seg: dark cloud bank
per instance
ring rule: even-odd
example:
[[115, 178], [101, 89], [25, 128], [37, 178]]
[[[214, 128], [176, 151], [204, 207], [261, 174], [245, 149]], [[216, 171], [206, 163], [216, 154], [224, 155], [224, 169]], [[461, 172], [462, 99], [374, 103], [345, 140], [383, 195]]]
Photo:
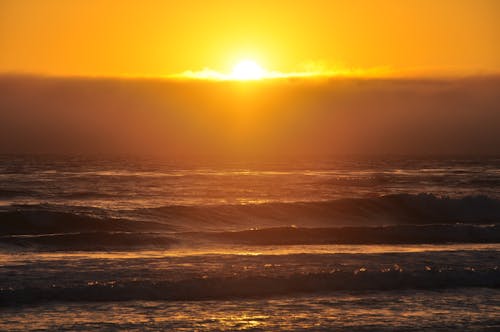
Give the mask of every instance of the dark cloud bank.
[[220, 82], [129, 79], [54, 78], [9, 75], [0, 76], [0, 153], [136, 153], [170, 155], [295, 155], [376, 154], [473, 155], [500, 154], [500, 77], [482, 77], [455, 79], [370, 79], [276, 80], [261, 82]]

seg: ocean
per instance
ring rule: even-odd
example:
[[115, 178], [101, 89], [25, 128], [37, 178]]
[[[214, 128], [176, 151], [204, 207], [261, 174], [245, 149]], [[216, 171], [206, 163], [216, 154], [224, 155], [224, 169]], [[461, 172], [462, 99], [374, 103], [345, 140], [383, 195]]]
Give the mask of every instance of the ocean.
[[500, 331], [500, 157], [439, 157], [390, 156], [280, 159], [275, 161], [214, 159], [182, 160], [158, 158], [40, 155], [2, 155], [0, 161], [0, 330], [11, 331], [74, 330], [285, 331], [457, 331]]

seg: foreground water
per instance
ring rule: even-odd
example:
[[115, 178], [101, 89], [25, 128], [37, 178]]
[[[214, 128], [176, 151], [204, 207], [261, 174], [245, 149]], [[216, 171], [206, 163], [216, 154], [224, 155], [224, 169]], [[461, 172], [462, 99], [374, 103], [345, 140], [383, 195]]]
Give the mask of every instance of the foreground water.
[[181, 163], [136, 159], [105, 159], [99, 158], [2, 156], [0, 167], [0, 330], [158, 330], [163, 329], [194, 330], [361, 330], [372, 331], [409, 330], [500, 330], [500, 270], [500, 160], [496, 158], [470, 159], [381, 158], [366, 160], [345, 159], [325, 162], [221, 163]]
[[115, 252], [5, 252], [0, 255], [2, 279], [0, 283], [2, 312], [1, 330], [84, 330], [95, 329], [156, 330], [160, 329], [199, 330], [346, 330], [386, 331], [397, 330], [419, 331], [423, 329], [440, 330], [497, 330], [500, 326], [500, 272], [498, 268], [500, 244], [447, 244], [443, 245], [316, 245], [279, 247], [271, 246], [231, 246], [212, 248], [176, 248], [166, 251], [159, 250]]
[[214, 331], [220, 330], [224, 331], [301, 331], [306, 330], [327, 331], [497, 331], [500, 327], [500, 291], [496, 289], [454, 289], [437, 291], [418, 290], [414, 291], [389, 291], [337, 292], [333, 294], [315, 295], [300, 295], [293, 297], [278, 297], [262, 299], [256, 299], [209, 301], [187, 301], [171, 302], [151, 301], [64, 303], [54, 303], [18, 308], [9, 308], [2, 310], [0, 329], [13, 331], [44, 330], [62, 330], [75, 331], [104, 330], [111, 331], [116, 330], [139, 331], [145, 330]]

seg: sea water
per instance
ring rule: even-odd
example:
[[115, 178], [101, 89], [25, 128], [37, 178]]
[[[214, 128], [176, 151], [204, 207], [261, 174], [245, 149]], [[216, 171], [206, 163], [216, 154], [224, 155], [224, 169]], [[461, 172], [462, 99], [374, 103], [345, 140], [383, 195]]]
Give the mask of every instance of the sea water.
[[0, 164], [0, 330], [241, 330], [332, 330], [347, 331], [500, 330], [500, 233], [498, 222], [500, 215], [500, 158], [419, 158], [413, 157], [349, 158], [261, 162], [208, 160], [184, 162], [132, 157], [112, 158], [72, 156], [1, 156]]

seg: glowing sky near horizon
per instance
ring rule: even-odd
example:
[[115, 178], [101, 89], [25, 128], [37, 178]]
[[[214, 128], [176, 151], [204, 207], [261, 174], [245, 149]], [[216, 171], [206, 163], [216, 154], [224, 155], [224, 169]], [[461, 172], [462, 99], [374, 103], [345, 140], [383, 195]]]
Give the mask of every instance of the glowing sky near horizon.
[[312, 73], [325, 73], [368, 76], [391, 73], [414, 73], [418, 75], [432, 75], [441, 73], [466, 74], [500, 72], [500, 2], [493, 0], [445, 0], [437, 1], [425, 0], [393, 1], [386, 0], [322, 1], [193, 1], [126, 0], [114, 1], [88, 0], [82, 1], [46, 0], [1, 0], [0, 6], [0, 72], [30, 73], [56, 75], [99, 76], [135, 76], [160, 77], [189, 73], [203, 76], [203, 73], [230, 73], [235, 63], [250, 58], [275, 76], [295, 74], [302, 76]]

